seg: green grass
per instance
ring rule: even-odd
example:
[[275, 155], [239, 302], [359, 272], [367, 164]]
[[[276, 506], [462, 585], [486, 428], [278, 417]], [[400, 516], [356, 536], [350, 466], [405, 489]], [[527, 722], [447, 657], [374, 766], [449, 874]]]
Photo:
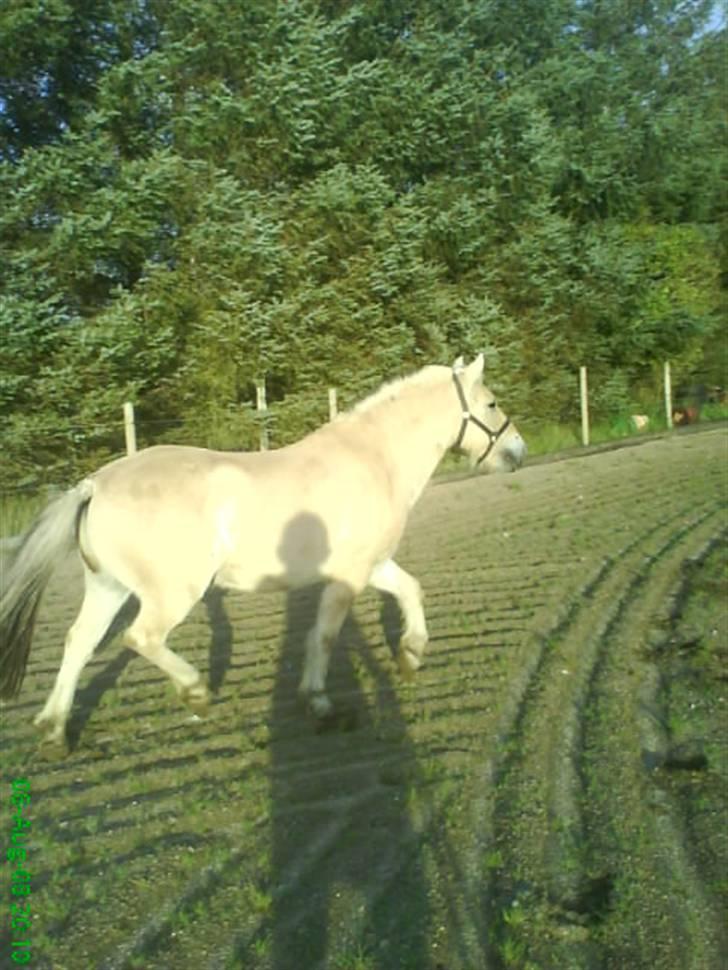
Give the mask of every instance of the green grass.
[[48, 496], [43, 493], [19, 493], [0, 493], [0, 537], [7, 537], [19, 535], [28, 528], [33, 520], [48, 502]]
[[546, 423], [538, 426], [524, 425], [522, 433], [527, 445], [529, 456], [543, 455], [575, 447], [580, 444], [580, 437], [576, 428], [552, 423]]
[[[555, 423], [533, 424], [524, 421], [521, 430], [528, 447], [528, 453], [531, 457], [553, 453], [581, 446], [581, 428], [576, 422], [572, 425], [564, 425]], [[643, 431], [637, 431], [632, 422], [630, 414], [621, 415], [609, 422], [598, 422], [590, 425], [590, 444], [599, 444], [652, 433], [664, 432], [666, 428], [666, 420], [662, 410], [647, 413], [649, 424]], [[706, 405], [701, 412], [701, 424], [705, 426], [711, 422], [728, 419], [728, 405]]]
[[376, 970], [376, 963], [374, 957], [368, 953], [364, 947], [359, 945], [349, 952], [345, 952], [336, 957], [334, 964], [335, 970]]
[[701, 421], [718, 421], [728, 419], [728, 403], [726, 404], [706, 404], [701, 411]]
[[[544, 455], [575, 448], [581, 446], [581, 428], [577, 425], [563, 425], [552, 423], [532, 427], [528, 424], [524, 428], [523, 434], [527, 443], [530, 456]], [[650, 423], [644, 431], [638, 432], [633, 426], [630, 415], [623, 415], [608, 423], [596, 423], [590, 426], [590, 444], [599, 444], [648, 433], [666, 430], [664, 418], [656, 415], [649, 415]]]

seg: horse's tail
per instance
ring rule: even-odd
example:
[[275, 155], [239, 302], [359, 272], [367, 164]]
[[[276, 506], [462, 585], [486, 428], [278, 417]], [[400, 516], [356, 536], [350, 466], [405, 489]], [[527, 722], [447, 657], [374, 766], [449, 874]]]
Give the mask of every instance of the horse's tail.
[[0, 571], [2, 586], [0, 593], [0, 697], [7, 698], [17, 695], [23, 681], [31, 643], [36, 613], [41, 597], [55, 566], [76, 547], [79, 520], [93, 493], [93, 482], [86, 479], [49, 504], [21, 539], [20, 545]]

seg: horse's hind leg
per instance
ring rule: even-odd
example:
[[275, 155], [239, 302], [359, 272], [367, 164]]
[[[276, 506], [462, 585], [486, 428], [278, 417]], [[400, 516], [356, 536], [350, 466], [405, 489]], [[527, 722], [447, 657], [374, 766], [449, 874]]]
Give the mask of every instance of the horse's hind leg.
[[423, 597], [419, 582], [390, 559], [374, 567], [368, 584], [379, 590], [393, 595], [399, 604], [405, 623], [405, 628], [401, 638], [399, 653], [399, 663], [402, 673], [406, 676], [413, 674], [421, 665], [423, 656], [428, 640], [428, 636], [422, 603]]
[[129, 595], [129, 590], [103, 574], [94, 573], [87, 569], [85, 575], [85, 594], [79, 614], [67, 634], [62, 662], [53, 688], [42, 711], [35, 717], [35, 725], [43, 731], [42, 746], [64, 750], [66, 745], [65, 728], [80, 674], [98, 644], [104, 636], [119, 610]]
[[354, 598], [354, 590], [346, 583], [337, 581], [327, 584], [322, 593], [315, 625], [309, 632], [306, 642], [306, 655], [303, 675], [299, 691], [308, 698], [311, 709], [317, 717], [324, 717], [331, 712], [332, 705], [324, 690], [331, 650]]
[[182, 621], [196, 601], [197, 597], [185, 595], [173, 599], [168, 596], [163, 604], [152, 606], [153, 598], [142, 601], [139, 613], [124, 635], [125, 643], [160, 669], [170, 677], [181, 699], [194, 711], [201, 714], [206, 711], [209, 701], [209, 693], [198, 670], [166, 646], [166, 639], [171, 630]]

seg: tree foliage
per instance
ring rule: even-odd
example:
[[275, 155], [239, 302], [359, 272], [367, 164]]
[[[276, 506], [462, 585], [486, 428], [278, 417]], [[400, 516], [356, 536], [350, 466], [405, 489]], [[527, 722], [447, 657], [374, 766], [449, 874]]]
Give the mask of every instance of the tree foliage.
[[288, 442], [321, 420], [326, 385], [337, 385], [344, 405], [388, 377], [420, 364], [487, 348], [494, 385], [507, 391], [510, 409], [533, 422], [574, 418], [574, 369], [589, 363], [597, 410], [628, 406], [653, 382], [656, 363], [669, 355], [679, 376], [700, 373], [721, 384], [716, 354], [726, 281], [720, 270], [728, 241], [726, 207], [725, 28], [709, 28], [710, 0], [527, 0], [426, 0], [415, 5], [396, 0], [223, 3], [219, 0], [48, 0], [16, 0], [0, 10], [0, 394], [5, 484], [73, 475], [121, 447], [117, 427], [121, 400], [132, 398], [152, 437], [245, 447], [255, 445], [254, 380], [265, 374], [276, 409], [275, 441]]

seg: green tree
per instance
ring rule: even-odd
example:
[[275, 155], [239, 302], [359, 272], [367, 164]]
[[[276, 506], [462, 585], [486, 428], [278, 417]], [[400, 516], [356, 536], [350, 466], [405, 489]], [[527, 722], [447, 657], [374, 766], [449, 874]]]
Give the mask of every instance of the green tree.
[[68, 477], [120, 450], [120, 403], [129, 396], [136, 403], [143, 443], [162, 437], [228, 446], [255, 446], [254, 380], [266, 374], [277, 444], [296, 438], [325, 417], [325, 385], [336, 384], [343, 405], [411, 366], [488, 348], [490, 378], [520, 416], [572, 421], [576, 413], [575, 368], [589, 363], [597, 411], [607, 416], [644, 393], [665, 354], [685, 378], [711, 366], [725, 302], [726, 206], [725, 29], [707, 30], [710, 0], [530, 0], [524, 5], [498, 0], [344, 3], [334, 0], [231, 4], [219, 0], [15, 2], [0, 10], [0, 387], [4, 483]]

